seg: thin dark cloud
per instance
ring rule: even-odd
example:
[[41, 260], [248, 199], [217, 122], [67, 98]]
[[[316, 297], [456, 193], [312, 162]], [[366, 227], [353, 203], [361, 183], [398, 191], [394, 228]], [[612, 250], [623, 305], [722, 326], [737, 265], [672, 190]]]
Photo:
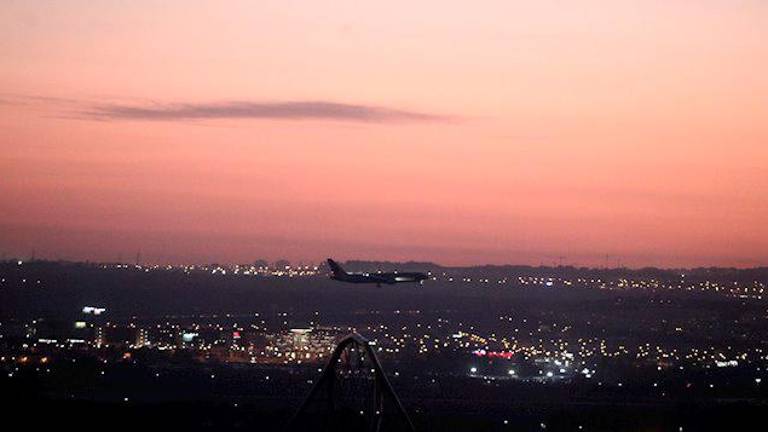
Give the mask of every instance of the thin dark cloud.
[[78, 99], [66, 98], [46, 96], [15, 93], [0, 93], [0, 103], [11, 105], [21, 105], [19, 106], [28, 105], [47, 104], [62, 105], [72, 105], [82, 103]]
[[447, 117], [426, 113], [375, 106], [324, 101], [257, 102], [239, 101], [230, 101], [217, 103], [149, 104], [139, 105], [117, 104], [113, 103], [93, 105], [78, 112], [83, 117], [95, 120], [179, 121], [221, 119], [274, 119], [297, 120], [333, 120], [376, 123], [447, 121]]

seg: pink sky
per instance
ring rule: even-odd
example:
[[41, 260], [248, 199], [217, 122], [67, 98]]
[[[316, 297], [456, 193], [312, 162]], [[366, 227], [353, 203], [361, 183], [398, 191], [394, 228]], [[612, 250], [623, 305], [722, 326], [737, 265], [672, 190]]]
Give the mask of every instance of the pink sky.
[[329, 255], [345, 259], [429, 260], [447, 264], [563, 262], [582, 265], [626, 264], [631, 266], [768, 265], [768, 2], [752, 1], [411, 2], [281, 2], [253, 2], [91, 2], [4, 1], [0, 5], [0, 255], [73, 259], [132, 260], [138, 250], [149, 262], [247, 262], [257, 258], [317, 261]]

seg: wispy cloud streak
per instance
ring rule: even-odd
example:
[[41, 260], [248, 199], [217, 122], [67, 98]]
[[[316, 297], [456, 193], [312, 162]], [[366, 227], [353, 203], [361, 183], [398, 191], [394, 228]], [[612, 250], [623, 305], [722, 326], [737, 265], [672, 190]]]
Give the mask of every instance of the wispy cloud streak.
[[151, 104], [139, 105], [117, 104], [96, 104], [82, 110], [78, 113], [83, 117], [98, 120], [184, 121], [189, 120], [222, 119], [274, 119], [297, 120], [333, 120], [376, 123], [446, 121], [446, 117], [432, 114], [374, 106], [323, 101], [258, 102], [238, 101], [215, 103]]

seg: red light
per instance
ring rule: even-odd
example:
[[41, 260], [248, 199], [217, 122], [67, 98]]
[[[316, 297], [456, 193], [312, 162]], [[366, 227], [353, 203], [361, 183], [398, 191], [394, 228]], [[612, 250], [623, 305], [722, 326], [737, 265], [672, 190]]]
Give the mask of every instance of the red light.
[[475, 355], [479, 357], [497, 358], [501, 358], [509, 360], [513, 357], [513, 353], [506, 351], [488, 351], [480, 349], [472, 352]]

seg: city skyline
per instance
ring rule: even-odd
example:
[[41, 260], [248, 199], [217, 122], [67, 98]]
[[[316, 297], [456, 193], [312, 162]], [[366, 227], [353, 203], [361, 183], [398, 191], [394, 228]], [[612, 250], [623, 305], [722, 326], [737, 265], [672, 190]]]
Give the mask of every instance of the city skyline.
[[701, 3], [635, 2], [538, 3], [490, 2], [481, 8], [443, 2], [368, 4], [337, 2], [333, 7], [283, 2], [170, 3], [148, 10], [149, 3], [7, 2], [0, 7], [0, 191], [0, 255], [54, 259], [132, 262], [137, 251], [150, 263], [243, 263], [259, 258], [317, 262], [325, 258], [436, 262], [445, 265], [569, 263], [594, 267], [617, 262], [630, 267], [768, 266], [768, 171], [768, 44], [768, 5], [753, 0], [732, 4], [715, 0]]

